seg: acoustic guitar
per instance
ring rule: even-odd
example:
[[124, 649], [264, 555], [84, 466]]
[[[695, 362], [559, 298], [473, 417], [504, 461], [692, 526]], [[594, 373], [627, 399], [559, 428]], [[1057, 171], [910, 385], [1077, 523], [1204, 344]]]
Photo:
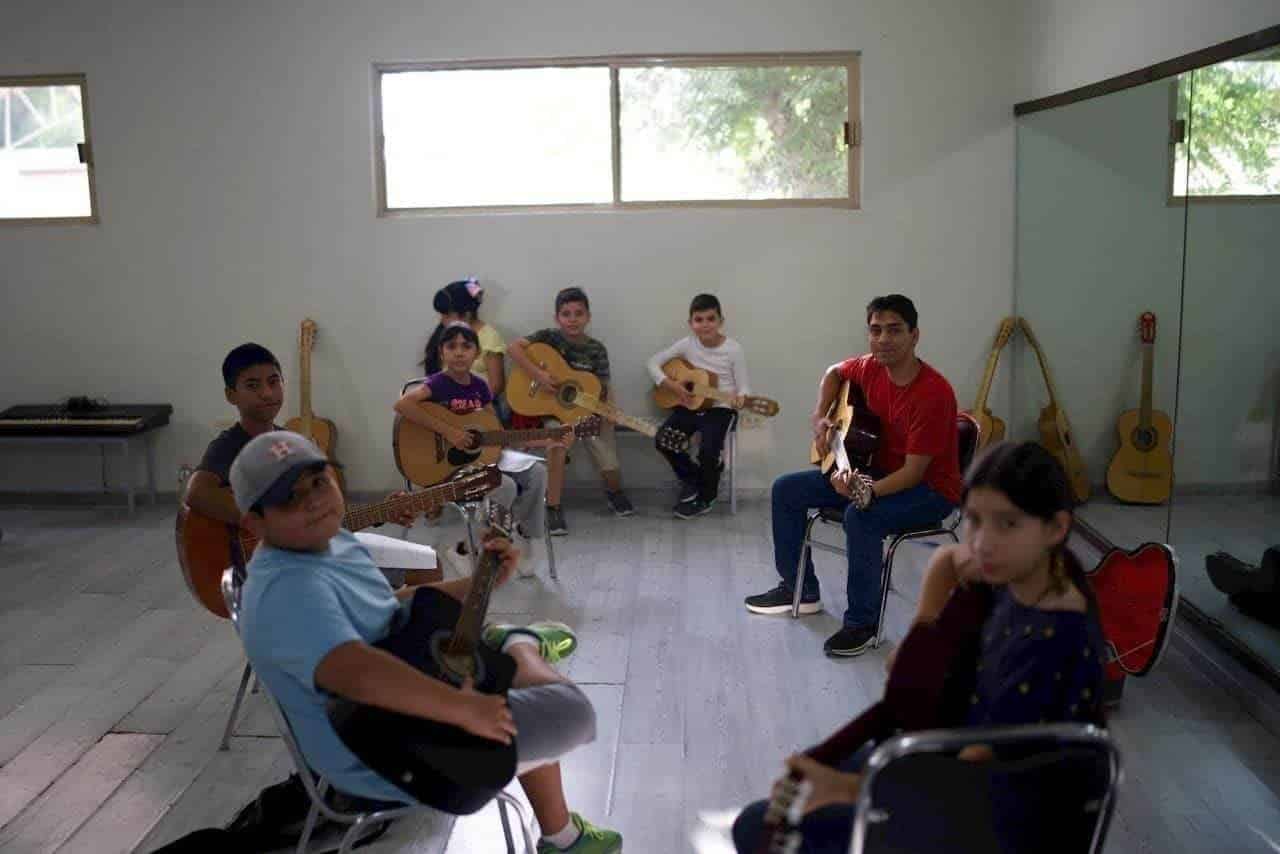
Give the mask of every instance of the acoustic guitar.
[[436, 419], [465, 432], [473, 438], [473, 448], [463, 449], [452, 445], [440, 434], [397, 414], [393, 434], [393, 450], [397, 468], [406, 479], [415, 484], [426, 485], [440, 482], [462, 467], [475, 464], [493, 464], [497, 462], [502, 448], [547, 439], [559, 440], [571, 435], [579, 439], [600, 435], [601, 417], [592, 415], [582, 418], [575, 423], [548, 429], [504, 430], [493, 412], [483, 409], [464, 414], [455, 414], [444, 406], [426, 401], [417, 406]]
[[[259, 540], [246, 529], [212, 519], [181, 504], [175, 523], [175, 538], [179, 563], [186, 583], [193, 596], [209, 611], [219, 617], [229, 617], [220, 589], [222, 573], [228, 566], [243, 570]], [[352, 532], [395, 519], [404, 509], [420, 512], [434, 512], [448, 502], [478, 500], [501, 484], [501, 474], [495, 466], [462, 470], [449, 482], [401, 497], [350, 509], [343, 517], [342, 527]]]
[[678, 453], [688, 450], [690, 439], [685, 433], [668, 428], [663, 428], [649, 420], [629, 415], [613, 404], [601, 399], [602, 385], [600, 379], [590, 372], [574, 370], [552, 346], [534, 342], [526, 347], [525, 354], [529, 360], [552, 376], [558, 385], [554, 388], [544, 386], [535, 380], [517, 363], [509, 377], [506, 389], [508, 403], [515, 412], [528, 416], [549, 416], [564, 422], [573, 422], [586, 413], [599, 415], [616, 424], [627, 427], [655, 440], [660, 447]]
[[1173, 466], [1170, 448], [1173, 428], [1169, 415], [1152, 407], [1153, 380], [1153, 353], [1156, 334], [1156, 316], [1149, 311], [1139, 317], [1139, 332], [1143, 354], [1141, 408], [1124, 411], [1118, 419], [1117, 428], [1120, 444], [1108, 467], [1106, 481], [1109, 492], [1121, 501], [1138, 504], [1160, 504], [1168, 501], [1172, 490]]
[[[681, 384], [694, 397], [693, 410], [704, 410], [712, 408], [717, 402], [733, 405], [734, 396], [718, 388], [718, 376], [711, 371], [697, 368], [683, 358], [677, 356], [664, 364], [661, 368], [667, 377]], [[780, 410], [779, 404], [770, 398], [746, 395], [741, 409], [765, 417], [775, 417]], [[658, 386], [653, 393], [654, 402], [662, 409], [672, 409], [681, 404], [679, 396], [669, 388]]]
[[[361, 761], [423, 803], [456, 816], [473, 813], [489, 802], [514, 776], [517, 762], [516, 741], [506, 744], [473, 735], [455, 726], [334, 697], [327, 704], [327, 716], [341, 740]], [[375, 645], [403, 660], [430, 677], [458, 686], [469, 677], [476, 691], [491, 694], [507, 694], [517, 669], [513, 658], [480, 642], [485, 614], [501, 568], [496, 553], [486, 550], [481, 556], [464, 603], [436, 589], [422, 586], [414, 592], [407, 622]], [[512, 528], [510, 511], [493, 502], [489, 505], [489, 536], [510, 537]]]
[[819, 466], [821, 471], [828, 476], [834, 471], [847, 472], [857, 470], [869, 474], [874, 456], [879, 444], [882, 431], [881, 420], [870, 410], [860, 385], [845, 379], [827, 414], [827, 419], [833, 423], [827, 437], [825, 452], [816, 441], [811, 445], [810, 462]]
[[[301, 322], [299, 336], [299, 415], [288, 420], [284, 428], [309, 438], [330, 460], [334, 460], [334, 451], [337, 440], [337, 427], [331, 420], [316, 416], [312, 409], [311, 387], [312, 375], [312, 357], [317, 331], [317, 324], [308, 317]], [[345, 484], [340, 471], [335, 469], [339, 484], [345, 493]]]
[[988, 356], [984, 375], [978, 390], [973, 407], [969, 413], [979, 425], [977, 452], [989, 444], [1000, 441], [1005, 437], [1006, 425], [1004, 421], [993, 414], [986, 405], [1001, 353], [1013, 334], [1015, 327], [1015, 320], [1010, 317], [1001, 321], [992, 349]]
[[1074, 441], [1073, 433], [1065, 411], [1060, 404], [1045, 355], [1027, 320], [1020, 317], [1018, 323], [1024, 335], [1035, 353], [1049, 397], [1049, 403], [1041, 409], [1038, 421], [1041, 443], [1059, 462], [1066, 472], [1074, 500], [1078, 503], [1084, 503], [1090, 497], [1091, 485], [1088, 473], [1079, 450]]

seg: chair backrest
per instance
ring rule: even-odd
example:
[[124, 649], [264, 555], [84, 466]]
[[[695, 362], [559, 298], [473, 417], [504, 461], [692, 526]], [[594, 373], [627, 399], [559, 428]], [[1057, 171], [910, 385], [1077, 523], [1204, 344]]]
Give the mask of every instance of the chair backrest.
[[[872, 754], [865, 769], [852, 840], [851, 854], [863, 854], [947, 851], [956, 854], [998, 851], [1056, 854], [1083, 854], [1101, 851], [1112, 812], [1121, 769], [1118, 751], [1105, 731], [1091, 725], [1055, 724], [1047, 725], [936, 730], [900, 736], [885, 743]], [[986, 761], [964, 761], [955, 754], [972, 744], [990, 745], [996, 758]]]
[[959, 465], [962, 476], [966, 473], [975, 455], [980, 439], [980, 427], [976, 419], [966, 412], [960, 412], [957, 417], [957, 425]]

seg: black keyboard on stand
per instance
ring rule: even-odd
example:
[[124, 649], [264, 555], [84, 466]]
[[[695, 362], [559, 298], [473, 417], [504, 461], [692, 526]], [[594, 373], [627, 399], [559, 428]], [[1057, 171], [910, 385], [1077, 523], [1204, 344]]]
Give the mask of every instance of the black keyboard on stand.
[[138, 433], [168, 424], [173, 410], [170, 404], [152, 404], [148, 405], [109, 405], [88, 409], [70, 410], [60, 405], [26, 405], [12, 406], [0, 413], [0, 434], [31, 436], [73, 436], [88, 435], [125, 436]]

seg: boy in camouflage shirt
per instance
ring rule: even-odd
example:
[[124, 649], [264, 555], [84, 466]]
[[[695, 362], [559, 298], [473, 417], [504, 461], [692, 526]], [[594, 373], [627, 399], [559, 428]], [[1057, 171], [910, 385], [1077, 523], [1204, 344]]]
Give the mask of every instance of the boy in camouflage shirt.
[[[552, 346], [573, 369], [591, 372], [603, 382], [602, 397], [607, 400], [611, 369], [605, 344], [585, 334], [590, 321], [589, 299], [581, 288], [570, 287], [559, 291], [555, 300], [556, 328], [543, 329], [513, 342], [508, 351], [513, 359], [541, 384], [554, 386], [555, 382], [548, 372], [531, 362], [524, 349], [530, 344], [541, 343]], [[605, 422], [600, 436], [583, 440], [600, 471], [611, 510], [619, 517], [634, 515], [634, 508], [623, 491], [620, 465], [612, 423]], [[564, 477], [565, 448], [552, 448], [549, 453], [549, 494], [557, 496]], [[547, 508], [547, 524], [552, 535], [568, 534], [561, 506], [549, 504]]]

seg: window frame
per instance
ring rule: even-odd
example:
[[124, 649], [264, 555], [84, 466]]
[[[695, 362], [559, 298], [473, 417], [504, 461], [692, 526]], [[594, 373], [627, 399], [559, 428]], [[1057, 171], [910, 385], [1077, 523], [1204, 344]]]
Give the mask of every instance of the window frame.
[[[568, 213], [703, 208], [813, 208], [860, 209], [862, 129], [860, 111], [860, 51], [717, 54], [651, 54], [517, 59], [375, 62], [372, 67], [372, 102], [373, 162], [376, 216], [380, 218], [505, 213]], [[462, 70], [512, 70], [536, 68], [575, 68], [596, 67], [610, 70], [610, 96], [612, 201], [605, 203], [532, 204], [389, 208], [387, 202], [386, 168], [382, 110], [382, 79], [385, 74], [408, 72]], [[840, 197], [809, 199], [722, 199], [651, 201], [622, 201], [621, 114], [619, 70], [625, 68], [673, 67], [721, 67], [737, 65], [750, 67], [773, 66], [825, 66], [846, 68], [849, 100], [847, 118], [850, 139], [844, 150], [848, 161], [848, 194]]]
[[76, 86], [80, 89], [81, 107], [84, 128], [83, 159], [88, 181], [90, 212], [88, 216], [0, 218], [0, 226], [60, 225], [77, 224], [96, 225], [100, 223], [98, 196], [96, 189], [96, 175], [93, 140], [91, 126], [87, 76], [83, 73], [0, 76], [0, 88], [64, 86]]
[[[1168, 166], [1166, 184], [1167, 198], [1166, 203], [1168, 207], [1180, 207], [1187, 204], [1225, 204], [1229, 205], [1250, 204], [1266, 205], [1280, 203], [1280, 192], [1267, 194], [1198, 195], [1189, 193], [1185, 185], [1180, 193], [1176, 187], [1178, 150], [1179, 145], [1188, 146], [1195, 130], [1189, 118], [1180, 116], [1178, 110], [1179, 90], [1183, 75], [1192, 75], [1201, 68], [1196, 68], [1174, 76], [1170, 82], [1170, 135], [1167, 150]], [[1173, 129], [1178, 121], [1184, 121], [1183, 141], [1176, 140]], [[1188, 177], [1190, 170], [1190, 163], [1188, 163]]]

